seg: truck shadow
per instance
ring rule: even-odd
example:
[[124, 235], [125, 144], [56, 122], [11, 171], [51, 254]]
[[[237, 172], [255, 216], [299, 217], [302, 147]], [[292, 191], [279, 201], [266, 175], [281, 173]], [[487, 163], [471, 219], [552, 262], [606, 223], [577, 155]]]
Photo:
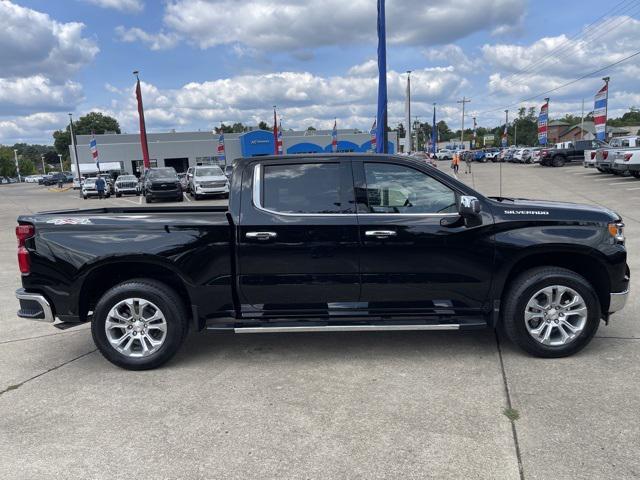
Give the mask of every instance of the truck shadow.
[[494, 331], [482, 331], [468, 332], [377, 332], [245, 334], [193, 333], [188, 337], [176, 359], [170, 365], [190, 365], [207, 364], [211, 362], [246, 362], [279, 363], [283, 361], [300, 362], [324, 362], [343, 361], [347, 359], [368, 361], [379, 360], [383, 358], [438, 360], [454, 359], [459, 360], [498, 355]]

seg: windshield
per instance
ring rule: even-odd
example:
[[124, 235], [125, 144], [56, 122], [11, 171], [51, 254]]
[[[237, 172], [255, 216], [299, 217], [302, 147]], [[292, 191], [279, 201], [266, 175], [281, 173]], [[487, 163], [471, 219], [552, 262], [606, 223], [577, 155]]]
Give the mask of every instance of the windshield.
[[94, 178], [88, 178], [90, 179], [86, 179], [84, 182], [85, 185], [91, 185], [95, 184], [96, 179]]
[[149, 176], [151, 179], [162, 178], [169, 178], [176, 179], [177, 175], [175, 169], [171, 168], [159, 168], [151, 170], [150, 169]]
[[209, 167], [205, 167], [197, 168], [195, 172], [195, 176], [197, 177], [220, 176], [224, 175], [220, 167], [216, 166], [211, 166]]

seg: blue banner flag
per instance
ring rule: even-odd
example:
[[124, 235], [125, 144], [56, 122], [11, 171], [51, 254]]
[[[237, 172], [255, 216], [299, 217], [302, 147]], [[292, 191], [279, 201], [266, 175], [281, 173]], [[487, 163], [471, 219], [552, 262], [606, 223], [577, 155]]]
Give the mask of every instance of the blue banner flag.
[[385, 0], [377, 0], [377, 7], [378, 14], [377, 21], [378, 45], [378, 68], [379, 72], [378, 95], [378, 99], [376, 125], [376, 153], [387, 153], [386, 133], [387, 121], [387, 76], [386, 53], [386, 37], [385, 14]]

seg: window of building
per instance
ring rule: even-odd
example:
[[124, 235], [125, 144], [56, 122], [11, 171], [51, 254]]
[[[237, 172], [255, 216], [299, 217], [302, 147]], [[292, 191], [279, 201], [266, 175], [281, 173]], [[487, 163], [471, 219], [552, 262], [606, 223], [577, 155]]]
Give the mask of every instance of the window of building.
[[196, 166], [219, 165], [217, 166], [224, 165], [225, 165], [225, 162], [224, 157], [220, 156], [212, 156], [208, 157], [196, 157]]
[[393, 164], [375, 163], [371, 162], [364, 165], [368, 206], [370, 213], [394, 213], [398, 214], [411, 213], [456, 213], [456, 200], [454, 191], [429, 175], [409, 167]]
[[283, 213], [340, 213], [341, 206], [340, 199], [340, 167], [338, 163], [318, 163], [312, 164], [265, 165], [261, 191], [262, 195], [262, 204], [266, 209]]

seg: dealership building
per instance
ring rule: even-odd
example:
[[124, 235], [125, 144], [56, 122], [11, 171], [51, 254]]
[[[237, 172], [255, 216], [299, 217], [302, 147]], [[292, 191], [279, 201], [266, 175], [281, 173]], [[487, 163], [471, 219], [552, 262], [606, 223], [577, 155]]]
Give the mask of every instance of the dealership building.
[[[190, 166], [215, 164], [222, 165], [231, 164], [234, 158], [273, 155], [275, 148], [274, 134], [270, 131], [256, 129], [243, 133], [229, 133], [224, 135], [225, 157], [217, 154], [219, 135], [211, 132], [183, 132], [147, 133], [150, 160], [152, 167], [173, 167], [178, 172], [185, 172]], [[139, 134], [103, 134], [95, 136], [99, 155], [100, 170], [117, 170], [139, 175], [143, 166], [142, 153]], [[332, 144], [331, 130], [302, 132], [290, 131], [283, 131], [283, 151], [287, 154], [309, 154], [325, 152], [331, 152]], [[371, 152], [371, 134], [354, 130], [338, 130], [338, 152]], [[81, 173], [95, 173], [96, 168], [89, 146], [91, 135], [77, 135], [77, 150]], [[388, 132], [388, 153], [396, 153], [397, 140], [395, 132]], [[70, 156], [74, 158], [73, 150], [70, 146]], [[75, 172], [75, 164], [71, 168]]]

